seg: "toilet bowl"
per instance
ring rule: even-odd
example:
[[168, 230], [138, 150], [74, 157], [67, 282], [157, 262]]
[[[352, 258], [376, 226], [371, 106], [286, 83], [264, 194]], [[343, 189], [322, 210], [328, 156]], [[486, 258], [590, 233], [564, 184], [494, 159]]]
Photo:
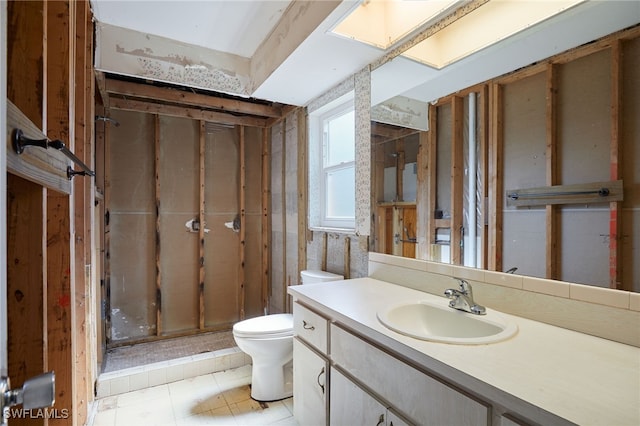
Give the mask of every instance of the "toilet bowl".
[[[292, 367], [293, 347], [293, 314], [285, 314], [266, 315], [241, 321], [233, 325], [233, 335], [238, 347], [252, 358], [252, 372], [251, 397], [258, 401], [274, 401], [290, 397], [293, 393]], [[309, 271], [301, 271], [302, 284], [329, 281], [342, 280], [343, 276], [322, 271]]]

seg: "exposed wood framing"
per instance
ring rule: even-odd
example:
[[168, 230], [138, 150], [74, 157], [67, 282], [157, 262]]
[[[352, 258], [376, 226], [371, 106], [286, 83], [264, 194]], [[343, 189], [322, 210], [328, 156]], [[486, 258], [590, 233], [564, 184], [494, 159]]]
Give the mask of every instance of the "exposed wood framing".
[[[430, 144], [430, 132], [422, 131], [419, 136], [419, 148], [417, 158], [417, 188], [422, 188], [416, 192], [416, 258], [422, 260], [429, 260], [429, 246], [431, 241], [429, 237], [432, 222], [430, 212], [431, 208], [429, 202], [431, 187], [429, 176], [431, 168], [430, 163], [431, 159], [429, 154]], [[429, 111], [429, 128], [433, 129], [432, 125], [436, 122], [432, 117], [434, 110]]]
[[328, 244], [328, 233], [324, 232], [322, 235], [322, 245], [321, 266], [321, 270], [326, 271], [327, 266]]
[[488, 86], [484, 85], [479, 89], [480, 95], [479, 115], [478, 119], [481, 124], [480, 139], [480, 158], [482, 182], [481, 219], [483, 223], [481, 234], [481, 261], [479, 267], [483, 269], [487, 269], [488, 243], [488, 222], [486, 219], [488, 216], [488, 207], [486, 202], [488, 195], [488, 178], [489, 174], [488, 153], [489, 128], [488, 124], [489, 110], [489, 105]]
[[[75, 284], [74, 288], [75, 306], [74, 322], [76, 333], [74, 349], [75, 386], [74, 397], [78, 424], [85, 424], [88, 406], [87, 396], [92, 395], [92, 375], [90, 370], [92, 349], [87, 319], [92, 314], [91, 293], [92, 237], [91, 232], [94, 209], [92, 179], [80, 176], [73, 179], [73, 216], [75, 232], [74, 244]], [[90, 86], [93, 75], [90, 68], [91, 50], [87, 49], [92, 31], [88, 31], [87, 22], [90, 18], [90, 9], [87, 1], [70, 2], [72, 35], [71, 57], [75, 59], [74, 81], [75, 87], [75, 111], [75, 138], [69, 145], [77, 157], [91, 167], [94, 158], [91, 131], [94, 120], [90, 106], [94, 101]]]
[[404, 138], [399, 138], [401, 139], [396, 140], [396, 158], [396, 194], [395, 201], [404, 201], [403, 194], [403, 187], [404, 189], [403, 180], [403, 174], [405, 167], [405, 157], [404, 142]]
[[267, 123], [266, 119], [250, 116], [238, 116], [214, 111], [204, 110], [192, 107], [161, 104], [139, 100], [134, 100], [110, 97], [110, 107], [116, 109], [136, 111], [178, 117], [182, 117], [231, 125], [241, 125], [255, 127], [266, 127]]
[[245, 130], [243, 126], [239, 126], [239, 148], [240, 166], [239, 170], [240, 176], [240, 192], [239, 196], [240, 216], [240, 228], [239, 232], [240, 246], [240, 259], [238, 279], [240, 287], [240, 319], [245, 319], [245, 299], [246, 279], [245, 262], [246, 252], [245, 248], [246, 238], [246, 165], [245, 142]]
[[[622, 55], [622, 43], [619, 39], [613, 41], [611, 48], [611, 125], [610, 160], [610, 180], [617, 180], [622, 179], [622, 148], [623, 144], [622, 135], [622, 94], [623, 90]], [[632, 281], [623, 286], [622, 273], [623, 266], [621, 249], [622, 242], [622, 201], [610, 202], [609, 241], [609, 288], [632, 290]]]
[[160, 181], [160, 174], [161, 160], [160, 155], [161, 151], [160, 142], [160, 120], [159, 115], [154, 115], [154, 150], [155, 154], [154, 167], [155, 193], [155, 230], [156, 232], [155, 239], [156, 287], [155, 305], [156, 309], [156, 335], [161, 336], [163, 331], [162, 320], [162, 284], [161, 251], [162, 247], [161, 240], [161, 217], [160, 213], [161, 203], [160, 196], [161, 192]]
[[[42, 238], [44, 232], [43, 195], [43, 187], [8, 173], [7, 178], [7, 252], [11, 254], [7, 266], [7, 296], [8, 300], [7, 331], [8, 368], [12, 388], [21, 388], [25, 380], [47, 371], [46, 364], [46, 319], [42, 317], [46, 307], [46, 281], [42, 261], [36, 261], [44, 258]], [[28, 424], [27, 419], [11, 419], [11, 424]]]
[[350, 265], [351, 261], [350, 256], [350, 248], [351, 238], [347, 236], [344, 240], [344, 269], [343, 273], [344, 279], [349, 279], [350, 277]]
[[489, 141], [489, 170], [490, 170], [488, 210], [489, 210], [489, 227], [490, 231], [488, 236], [489, 244], [488, 269], [494, 271], [502, 271], [503, 222], [503, 203], [502, 205], [503, 183], [503, 108], [502, 95], [503, 89], [501, 85], [494, 83], [490, 85], [490, 95], [489, 100], [490, 104]]
[[111, 237], [110, 229], [111, 230], [110, 214], [109, 209], [111, 205], [111, 157], [109, 154], [111, 151], [110, 124], [103, 122], [102, 126], [98, 127], [103, 131], [97, 133], [103, 140], [104, 176], [104, 226], [103, 230], [104, 240], [104, 272], [105, 322], [104, 326], [105, 334], [105, 346], [109, 345], [112, 339], [111, 316]]
[[271, 118], [278, 117], [282, 117], [283, 110], [283, 106], [278, 104], [274, 105], [268, 105], [260, 104], [233, 99], [219, 97], [166, 87], [160, 87], [147, 84], [138, 83], [106, 78], [106, 92], [111, 95], [116, 95], [130, 99], [135, 98], [149, 100], [156, 102], [173, 103], [188, 106], [200, 107], [210, 110], [216, 110], [242, 114], [267, 117]]
[[[371, 235], [374, 235], [373, 248], [376, 252], [384, 253], [385, 247], [385, 208], [379, 207], [379, 203], [384, 201], [384, 144], [377, 144], [372, 147], [373, 179], [372, 186], [370, 193], [372, 211], [375, 212], [374, 231]], [[372, 128], [376, 123], [372, 123]]]
[[287, 137], [286, 139], [287, 124], [288, 120], [286, 118], [282, 121], [281, 148], [281, 194], [281, 218], [282, 240], [282, 304], [284, 312], [288, 312], [287, 275], [287, 224], [286, 181], [286, 167], [285, 167], [287, 158], [286, 154], [287, 146]]
[[110, 107], [109, 96], [106, 90], [106, 79], [104, 73], [100, 71], [95, 71], [96, 87], [98, 93], [99, 93], [105, 112], [109, 110]]
[[66, 175], [66, 168], [69, 162], [63, 154], [55, 150], [46, 150], [36, 147], [27, 147], [22, 154], [18, 155], [12, 147], [12, 138], [14, 129], [21, 129], [26, 137], [34, 139], [42, 139], [46, 137], [34, 123], [15, 105], [11, 101], [7, 101], [7, 139], [6, 154], [7, 168], [9, 172], [59, 192], [67, 194], [71, 194], [71, 184]]
[[[75, 277], [74, 246], [71, 242], [71, 236], [75, 234], [73, 216], [73, 202], [68, 195], [49, 191], [47, 199], [47, 283], [48, 287], [47, 310], [48, 369], [56, 371], [56, 406], [67, 408], [77, 416], [80, 412], [77, 403], [76, 375], [74, 351], [79, 333], [73, 320], [76, 313], [75, 287], [77, 283]], [[74, 70], [70, 65], [73, 55], [74, 23], [74, 2], [47, 2], [46, 25], [46, 37], [47, 49], [55, 53], [47, 56], [45, 75], [48, 84], [45, 108], [47, 112], [46, 125], [49, 138], [62, 140], [71, 145], [75, 138]], [[67, 419], [49, 419], [49, 425], [66, 424]]]
[[6, 3], [7, 13], [10, 18], [9, 26], [11, 30], [7, 35], [7, 98], [15, 104], [37, 128], [45, 130], [46, 122], [45, 96], [47, 80], [44, 76], [43, 64], [47, 64], [46, 51], [47, 47], [46, 38], [46, 16], [47, 2], [39, 1], [14, 1]]
[[297, 110], [297, 128], [298, 132], [297, 139], [297, 180], [298, 202], [298, 227], [297, 231], [298, 239], [298, 276], [301, 271], [306, 269], [307, 261], [307, 215], [308, 197], [307, 178], [308, 174], [307, 147], [307, 118], [305, 109], [301, 108]]
[[436, 105], [429, 104], [429, 120], [428, 149], [427, 155], [428, 165], [428, 169], [426, 170], [428, 182], [428, 194], [427, 221], [426, 225], [428, 230], [427, 237], [428, 247], [427, 245], [428, 255], [428, 259], [433, 259], [434, 254], [432, 244], [436, 243], [436, 229], [437, 225], [435, 217], [435, 211], [437, 191], [437, 111]]
[[[557, 184], [557, 103], [558, 96], [557, 77], [557, 66], [549, 64], [546, 71], [546, 149], [545, 153], [546, 163], [546, 185], [551, 186]], [[553, 205], [546, 205], [545, 209], [546, 235], [546, 278], [555, 279], [559, 278], [558, 263], [558, 244], [557, 206]]]
[[268, 129], [263, 128], [261, 133], [262, 137], [262, 141], [261, 145], [262, 151], [262, 228], [262, 272], [261, 287], [262, 307], [265, 312], [267, 312], [269, 305], [270, 271], [271, 259], [271, 213], [271, 184], [270, 186], [271, 178], [271, 147]]
[[201, 119], [199, 129], [199, 214], [198, 219], [200, 224], [198, 233], [199, 243], [199, 276], [198, 289], [199, 311], [199, 329], [205, 329], [205, 301], [204, 297], [205, 277], [205, 188], [205, 141], [206, 137], [205, 122]]
[[451, 263], [457, 265], [463, 264], [462, 250], [463, 238], [463, 180], [464, 176], [463, 153], [463, 133], [464, 111], [464, 99], [455, 95], [452, 100], [452, 136], [451, 147], [452, 151], [451, 156], [451, 178], [452, 182], [451, 191], [451, 232], [450, 237]]

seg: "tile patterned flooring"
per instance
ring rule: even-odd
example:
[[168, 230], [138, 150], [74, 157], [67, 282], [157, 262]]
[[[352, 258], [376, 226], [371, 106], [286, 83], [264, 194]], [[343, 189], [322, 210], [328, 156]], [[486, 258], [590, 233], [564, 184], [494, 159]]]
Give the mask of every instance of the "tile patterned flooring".
[[199, 376], [161, 385], [99, 399], [95, 402], [95, 411], [87, 426], [143, 426], [240, 425], [264, 425], [297, 426], [293, 416], [293, 399], [266, 403], [259, 403], [250, 398], [251, 365], [241, 367]]

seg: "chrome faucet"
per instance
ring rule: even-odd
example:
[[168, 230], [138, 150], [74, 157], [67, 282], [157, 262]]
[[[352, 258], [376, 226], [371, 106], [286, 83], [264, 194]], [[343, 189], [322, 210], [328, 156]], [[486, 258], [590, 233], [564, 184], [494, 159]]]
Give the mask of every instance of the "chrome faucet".
[[471, 285], [466, 280], [459, 278], [455, 278], [459, 283], [459, 290], [453, 289], [447, 289], [444, 293], [447, 298], [451, 299], [448, 305], [452, 308], [468, 312], [473, 314], [482, 315], [486, 314], [486, 307], [476, 304], [473, 299], [473, 295]]

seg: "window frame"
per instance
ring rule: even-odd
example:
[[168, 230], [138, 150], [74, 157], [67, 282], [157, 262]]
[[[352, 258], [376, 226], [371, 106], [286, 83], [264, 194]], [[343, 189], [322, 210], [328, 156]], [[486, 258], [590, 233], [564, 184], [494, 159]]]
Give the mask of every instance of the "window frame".
[[[353, 232], [355, 229], [355, 213], [356, 215], [355, 196], [356, 147], [355, 140], [355, 109], [353, 99], [339, 105], [317, 116], [317, 137], [316, 141], [320, 145], [318, 150], [319, 158], [317, 162], [318, 165], [317, 176], [320, 192], [318, 201], [320, 209], [319, 221], [318, 225], [322, 228], [339, 229]], [[325, 131], [326, 123], [343, 116], [349, 113], [354, 113], [353, 134], [354, 153], [352, 160], [332, 165], [326, 165], [326, 158], [328, 154], [329, 141], [325, 135]], [[353, 216], [345, 217], [328, 216], [328, 187], [327, 183], [330, 173], [335, 172], [349, 170], [353, 170], [354, 180], [354, 195]]]

